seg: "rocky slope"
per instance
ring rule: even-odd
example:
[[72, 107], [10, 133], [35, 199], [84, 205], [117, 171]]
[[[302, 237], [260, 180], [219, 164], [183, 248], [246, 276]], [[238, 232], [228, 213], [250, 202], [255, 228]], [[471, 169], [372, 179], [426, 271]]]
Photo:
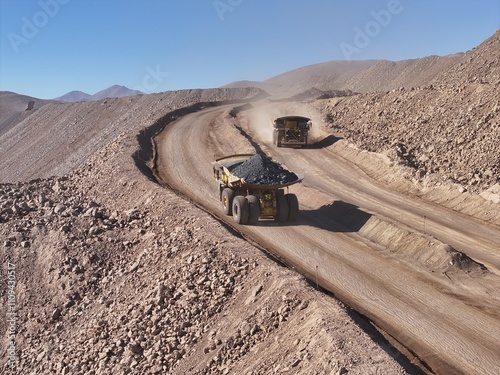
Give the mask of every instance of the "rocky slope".
[[500, 65], [500, 31], [478, 47], [464, 54], [456, 65], [433, 80], [433, 84], [406, 89], [402, 88], [384, 92], [362, 94], [354, 96], [319, 101], [315, 103], [325, 116], [325, 121], [330, 131], [357, 144], [363, 149], [388, 154], [392, 159], [412, 168], [416, 179], [434, 184], [445, 181], [460, 184], [463, 191], [467, 189], [478, 192], [491, 188], [500, 182], [500, 157], [498, 151], [500, 147], [500, 93], [499, 89]]
[[[462, 55], [459, 61], [449, 69], [441, 71], [431, 83], [441, 86], [452, 86], [457, 87], [468, 84], [489, 84], [498, 86], [500, 82], [500, 53], [499, 49], [500, 41], [500, 28], [496, 33], [478, 46]], [[499, 95], [495, 98], [498, 102]]]

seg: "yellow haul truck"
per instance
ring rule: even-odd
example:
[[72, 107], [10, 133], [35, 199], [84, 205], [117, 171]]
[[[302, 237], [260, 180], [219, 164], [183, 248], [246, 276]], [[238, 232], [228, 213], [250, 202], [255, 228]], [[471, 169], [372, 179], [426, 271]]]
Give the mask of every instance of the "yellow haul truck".
[[279, 222], [294, 221], [298, 218], [299, 206], [297, 195], [285, 192], [284, 188], [302, 181], [303, 177], [285, 169], [279, 164], [264, 156], [257, 154], [238, 154], [217, 159], [213, 164], [213, 174], [219, 185], [219, 196], [225, 215], [231, 215], [237, 224], [256, 224], [259, 219], [273, 219]]
[[273, 124], [273, 143], [278, 147], [285, 146], [299, 146], [306, 147], [308, 144], [308, 133], [312, 126], [312, 122], [309, 118], [301, 116], [285, 116], [274, 119]]

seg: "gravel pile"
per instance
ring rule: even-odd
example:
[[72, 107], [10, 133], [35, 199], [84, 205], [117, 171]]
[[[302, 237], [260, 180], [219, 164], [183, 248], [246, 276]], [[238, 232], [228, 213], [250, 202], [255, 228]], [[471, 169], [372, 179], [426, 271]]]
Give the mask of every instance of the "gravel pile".
[[[92, 200], [78, 189], [74, 179], [60, 177], [15, 184], [0, 184], [0, 220], [1, 254], [16, 266], [16, 273], [20, 284], [27, 285], [26, 296], [18, 293], [16, 324], [19, 329], [16, 336], [17, 344], [26, 346], [18, 352], [17, 372], [24, 373], [34, 370], [38, 373], [118, 373], [157, 374], [169, 372], [205, 336], [208, 322], [223, 309], [237, 285], [240, 289], [245, 276], [257, 266], [235, 256], [223, 241], [202, 238], [196, 218], [188, 217], [180, 221], [166, 222], [142, 209], [114, 210]], [[204, 373], [218, 373], [218, 367], [245, 354], [277, 327], [274, 318], [254, 321], [249, 330], [226, 340], [214, 340], [221, 357], [207, 363]], [[208, 345], [203, 352], [208, 353], [215, 349]], [[237, 356], [230, 348], [239, 347]], [[2, 288], [0, 298], [6, 298]], [[6, 315], [1, 306], [0, 315]], [[302, 301], [296, 300], [294, 308]], [[5, 332], [3, 321], [0, 327]]]
[[259, 185], [280, 185], [289, 183], [297, 180], [298, 176], [294, 173], [283, 168], [280, 164], [261, 154], [256, 154], [244, 162], [234, 167], [231, 171], [232, 174], [245, 180], [247, 183]]
[[387, 93], [370, 93], [344, 99], [337, 103], [333, 101], [317, 102], [324, 115], [330, 131], [365, 150], [386, 154], [393, 160], [414, 170], [414, 178], [421, 181], [431, 176], [438, 181], [447, 181], [460, 184], [464, 191], [480, 192], [499, 183], [500, 163], [498, 152], [500, 145], [500, 106], [497, 102], [498, 90], [492, 85], [485, 84], [481, 85], [472, 84], [461, 89], [416, 88], [411, 90], [392, 91]]

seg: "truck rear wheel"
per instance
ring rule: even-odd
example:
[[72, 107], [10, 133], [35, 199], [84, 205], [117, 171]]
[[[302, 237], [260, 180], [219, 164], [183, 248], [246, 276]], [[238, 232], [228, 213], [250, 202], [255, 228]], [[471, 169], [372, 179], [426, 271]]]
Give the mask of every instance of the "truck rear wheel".
[[253, 225], [257, 223], [261, 214], [260, 203], [260, 202], [257, 196], [253, 195], [249, 195], [246, 197], [247, 203], [248, 201], [249, 213], [248, 224], [249, 224]]
[[299, 212], [299, 205], [297, 195], [289, 193], [291, 194], [286, 194], [285, 196], [287, 200], [289, 212], [288, 215], [288, 221], [293, 222], [297, 220]]
[[232, 207], [232, 211], [233, 219], [236, 223], [241, 224], [245, 224], [248, 222], [249, 214], [249, 206], [247, 201], [245, 197], [240, 195], [234, 197]]
[[274, 217], [275, 221], [282, 222], [284, 222], [288, 220], [289, 213], [289, 209], [288, 202], [284, 194], [280, 194], [278, 193], [276, 194], [277, 206], [277, 212], [275, 216]]
[[224, 214], [228, 215], [232, 215], [232, 209], [233, 201], [235, 194], [233, 190], [229, 188], [224, 188], [222, 192], [221, 201], [222, 199], [223, 210]]

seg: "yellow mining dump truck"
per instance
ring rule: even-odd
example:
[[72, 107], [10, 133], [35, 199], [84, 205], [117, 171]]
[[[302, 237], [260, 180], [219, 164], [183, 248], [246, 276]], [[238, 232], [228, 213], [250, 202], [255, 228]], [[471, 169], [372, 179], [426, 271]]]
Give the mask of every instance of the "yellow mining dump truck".
[[308, 133], [312, 126], [311, 118], [299, 116], [285, 116], [274, 119], [273, 124], [274, 131], [273, 134], [273, 142], [278, 148], [284, 145], [291, 146], [299, 146], [306, 147], [308, 144]]
[[239, 224], [255, 224], [261, 219], [273, 219], [279, 222], [293, 221], [297, 220], [299, 209], [299, 203], [296, 195], [291, 193], [285, 193], [284, 188], [302, 181], [303, 177], [286, 169], [280, 164], [261, 154], [238, 154], [217, 159], [213, 164], [213, 174], [219, 185], [219, 195], [225, 215], [232, 215], [235, 222]]

